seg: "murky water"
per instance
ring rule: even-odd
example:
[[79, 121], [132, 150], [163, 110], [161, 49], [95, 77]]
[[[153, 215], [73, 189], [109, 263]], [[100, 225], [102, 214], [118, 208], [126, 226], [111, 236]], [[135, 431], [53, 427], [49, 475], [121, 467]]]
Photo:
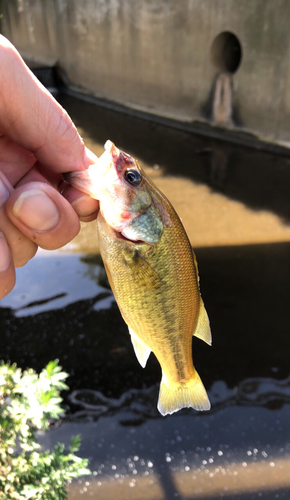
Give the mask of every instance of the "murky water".
[[101, 154], [105, 140], [109, 138], [137, 158], [174, 205], [181, 217], [197, 254], [201, 279], [201, 291], [211, 320], [213, 343], [212, 348], [193, 338], [194, 362], [208, 390], [213, 410], [204, 414], [186, 409], [163, 419], [156, 408], [161, 372], [152, 354], [144, 371], [136, 360], [128, 333], [110, 290], [98, 252], [94, 223], [83, 226], [81, 233], [67, 248], [58, 252], [42, 252], [26, 266], [18, 270], [17, 287], [0, 305], [0, 357], [41, 370], [49, 360], [57, 358], [69, 375], [70, 394], [65, 395], [66, 418], [62, 425], [40, 438], [47, 447], [58, 441], [68, 442], [70, 435], [81, 433], [83, 442], [80, 454], [90, 458], [93, 475], [71, 485], [69, 499], [189, 499], [290, 499], [290, 377], [289, 373], [290, 325], [289, 291], [290, 285], [290, 165], [288, 157], [277, 156], [176, 130], [102, 108], [61, 94], [59, 99], [73, 118], [86, 142], [97, 154]]

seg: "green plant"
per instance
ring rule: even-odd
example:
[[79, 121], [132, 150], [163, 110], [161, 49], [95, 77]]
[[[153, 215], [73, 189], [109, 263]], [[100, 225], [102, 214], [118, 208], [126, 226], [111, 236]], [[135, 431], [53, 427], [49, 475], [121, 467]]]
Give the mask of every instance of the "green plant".
[[39, 375], [32, 369], [22, 370], [15, 365], [0, 363], [0, 500], [63, 500], [67, 498], [66, 486], [68, 481], [90, 472], [87, 467], [89, 462], [75, 455], [80, 445], [80, 436], [73, 437], [67, 453], [63, 444], [57, 444], [52, 451], [41, 451], [40, 446], [37, 442], [36, 429], [48, 429], [52, 421], [59, 418], [63, 411], [60, 406], [61, 401], [60, 391], [68, 388], [64, 381], [69, 376], [62, 372], [57, 360], [49, 362]]

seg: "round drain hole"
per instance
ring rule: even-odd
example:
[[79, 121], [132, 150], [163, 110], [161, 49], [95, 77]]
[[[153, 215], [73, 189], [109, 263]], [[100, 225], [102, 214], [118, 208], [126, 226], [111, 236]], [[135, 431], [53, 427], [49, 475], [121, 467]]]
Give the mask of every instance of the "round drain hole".
[[240, 65], [242, 57], [242, 50], [241, 45], [237, 37], [231, 32], [226, 31], [219, 34], [214, 40], [212, 44], [211, 51], [211, 60], [214, 65], [221, 71], [226, 71], [230, 73], [235, 73]]

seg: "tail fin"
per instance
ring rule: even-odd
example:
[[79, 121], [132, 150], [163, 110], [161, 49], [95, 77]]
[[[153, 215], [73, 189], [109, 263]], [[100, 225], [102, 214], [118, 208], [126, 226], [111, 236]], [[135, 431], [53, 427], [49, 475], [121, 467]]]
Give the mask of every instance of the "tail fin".
[[172, 386], [167, 386], [164, 381], [164, 376], [162, 376], [159, 395], [158, 406], [157, 405], [159, 411], [162, 415], [171, 414], [185, 407], [191, 407], [197, 410], [201, 411], [210, 409], [210, 402], [202, 382], [197, 372], [195, 371], [194, 377], [186, 383], [175, 384]]

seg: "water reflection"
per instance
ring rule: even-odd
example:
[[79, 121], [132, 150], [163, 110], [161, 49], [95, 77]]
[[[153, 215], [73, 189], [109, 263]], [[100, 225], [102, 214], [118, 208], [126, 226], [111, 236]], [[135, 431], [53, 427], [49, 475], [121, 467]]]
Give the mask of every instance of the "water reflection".
[[279, 402], [279, 405], [290, 402], [290, 376], [283, 380], [277, 380], [268, 378], [260, 379], [245, 379], [238, 389], [237, 399], [255, 405], [269, 405], [269, 403]]
[[[113, 415], [120, 414], [120, 424], [125, 426], [132, 425], [139, 425], [141, 421], [143, 422], [149, 418], [153, 418], [160, 417], [156, 404], [159, 389], [157, 384], [148, 388], [139, 390], [135, 389], [131, 389], [122, 394], [119, 398], [108, 398], [98, 391], [86, 389], [77, 390], [70, 393], [68, 400], [72, 408], [73, 413], [70, 416], [70, 421], [81, 420], [82, 422], [87, 421], [96, 421], [98, 418], [107, 414]], [[79, 410], [75, 411], [76, 407]]]
[[11, 308], [15, 317], [23, 317], [36, 315], [44, 312], [63, 308], [80, 300], [85, 300], [95, 298], [95, 310], [110, 308], [115, 299], [109, 288], [104, 269], [99, 255], [90, 257], [57, 252], [50, 252], [39, 249], [37, 257], [22, 268], [17, 269], [17, 285], [9, 295], [1, 300], [1, 306]]
[[[41, 437], [43, 445], [48, 446], [57, 441], [69, 441], [70, 435], [80, 433], [83, 439], [82, 454], [90, 459], [94, 476], [70, 487], [70, 498], [162, 500], [220, 498], [246, 500], [278, 498], [288, 500], [290, 496], [289, 471], [290, 444], [289, 439], [290, 404], [289, 357], [290, 348], [289, 325], [290, 228], [284, 223], [290, 219], [288, 159], [192, 135], [123, 115], [63, 96], [61, 100], [77, 123], [87, 145], [100, 155], [106, 139], [111, 138], [121, 147], [141, 159], [153, 179], [170, 198], [180, 214], [196, 250], [201, 278], [201, 291], [208, 310], [213, 332], [213, 346], [210, 350], [197, 339], [193, 338], [194, 360], [211, 398], [212, 410], [204, 415], [186, 409], [170, 417], [161, 418], [156, 408], [161, 373], [158, 363], [152, 354], [144, 371], [135, 358], [128, 332], [116, 305], [98, 254], [94, 223], [83, 227], [81, 234], [67, 250], [78, 251], [81, 255], [56, 252], [42, 252], [17, 273], [17, 288], [0, 303], [0, 358], [17, 362], [22, 367], [31, 366], [40, 371], [50, 359], [57, 358], [70, 376], [68, 381], [71, 391], [64, 399], [68, 417], [60, 427]], [[156, 162], [161, 168], [152, 168]]]
[[[83, 421], [97, 421], [98, 418], [107, 414], [111, 415], [120, 414], [120, 424], [125, 425], [123, 414], [126, 413], [126, 422], [133, 426], [150, 418], [161, 418], [156, 406], [159, 388], [159, 383], [153, 386], [145, 389], [132, 389], [124, 393], [117, 399], [105, 397], [101, 392], [89, 389], [82, 389], [73, 391], [68, 398], [72, 412], [70, 416], [70, 421], [75, 421], [80, 419]], [[212, 385], [208, 392], [211, 403], [211, 413], [229, 406], [246, 406], [271, 408], [280, 407], [284, 404], [290, 403], [290, 378], [283, 380], [278, 380], [267, 378], [253, 378], [243, 380], [237, 387], [231, 388], [223, 381], [215, 381]], [[182, 415], [190, 415], [196, 418], [199, 414], [189, 409], [182, 410]]]
[[[205, 417], [200, 414], [178, 414], [168, 418], [150, 419], [137, 426], [123, 426], [121, 422], [122, 412], [101, 418], [96, 422], [76, 423], [66, 423], [49, 435], [43, 436], [42, 441], [46, 446], [61, 438], [67, 441], [73, 432], [81, 431], [83, 438], [82, 453], [91, 459], [92, 477], [84, 479], [80, 485], [85, 499], [92, 495], [105, 499], [113, 497], [119, 500], [131, 498], [167, 500], [181, 499], [188, 500], [209, 498], [213, 500], [223, 497], [230, 499], [248, 500], [265, 499], [288, 499], [290, 491], [289, 466], [290, 460], [289, 424], [290, 406], [274, 412], [265, 408], [239, 407], [235, 405], [226, 407]], [[81, 488], [72, 485], [70, 489], [70, 498], [78, 498], [77, 493]], [[135, 492], [130, 492], [130, 488], [135, 488]]]
[[[39, 370], [51, 359], [59, 358], [61, 364], [70, 375], [71, 389], [88, 389], [100, 391], [105, 397], [117, 399], [129, 389], [142, 389], [161, 382], [160, 368], [154, 356], [150, 356], [146, 370], [140, 367], [135, 357], [126, 325], [122, 319], [108, 284], [99, 256], [69, 255], [58, 252], [42, 252], [26, 266], [17, 270], [17, 286], [11, 294], [1, 301], [0, 328], [0, 352], [3, 359], [9, 358], [23, 366], [33, 366]], [[286, 380], [289, 375], [288, 353], [290, 348], [288, 303], [289, 291], [289, 243], [280, 244], [205, 248], [196, 249], [201, 279], [201, 291], [208, 310], [213, 332], [213, 346], [210, 350], [197, 339], [193, 338], [193, 346], [195, 362], [207, 388], [216, 388], [218, 384], [225, 383], [212, 393], [212, 398], [219, 400], [223, 391], [230, 397], [234, 390], [245, 380]], [[242, 392], [249, 403], [249, 389]], [[279, 384], [272, 388], [280, 394], [281, 388]]]

